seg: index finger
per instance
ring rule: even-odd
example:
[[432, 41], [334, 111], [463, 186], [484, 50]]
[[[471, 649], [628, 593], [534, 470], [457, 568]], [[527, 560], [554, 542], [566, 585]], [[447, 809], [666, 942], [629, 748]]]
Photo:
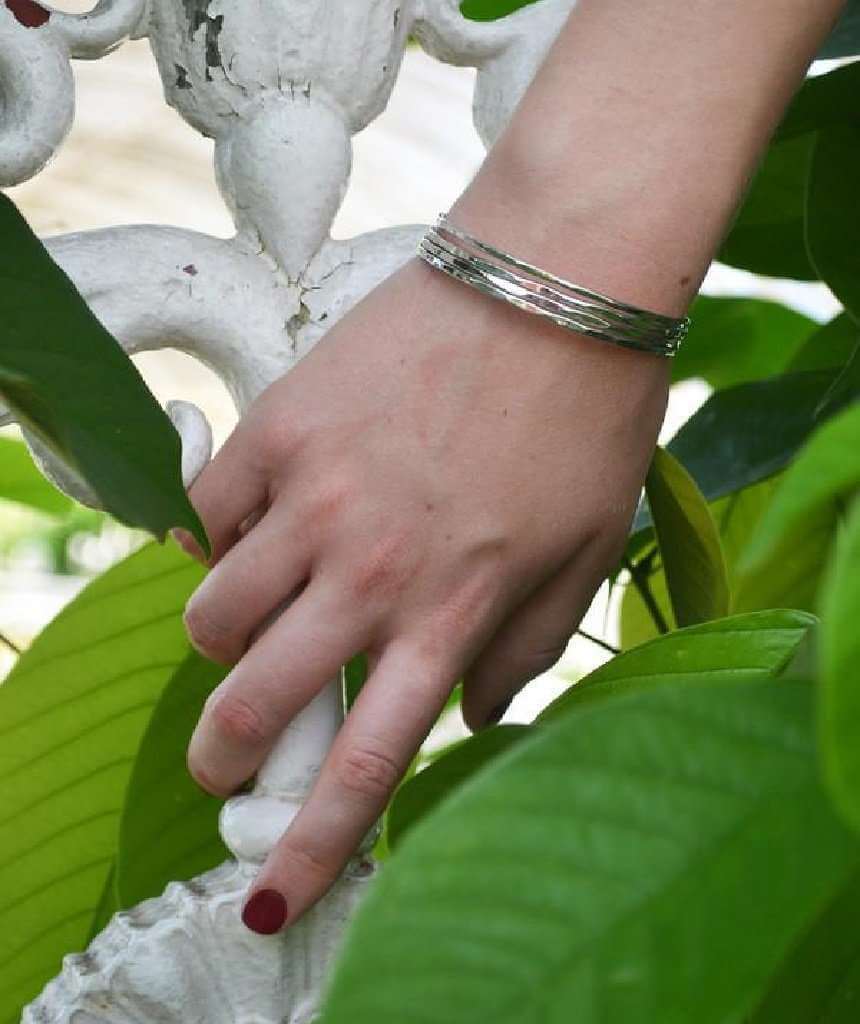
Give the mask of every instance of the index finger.
[[269, 856], [254, 883], [243, 911], [243, 920], [250, 929], [267, 935], [295, 922], [331, 887], [385, 808], [409, 764], [441, 712], [456, 679], [456, 670], [446, 671], [429, 663], [425, 657], [402, 641], [400, 647], [389, 646], [363, 688], [335, 742], [305, 805]]
[[[241, 426], [233, 432], [214, 458], [202, 471], [189, 491], [189, 498], [204, 525], [211, 543], [212, 552], [209, 563], [214, 565], [234, 543], [239, 534], [241, 524], [268, 502], [268, 483], [266, 475], [253, 454], [248, 452]], [[189, 555], [204, 562], [202, 553], [190, 537], [178, 531], [174, 534], [177, 541]]]

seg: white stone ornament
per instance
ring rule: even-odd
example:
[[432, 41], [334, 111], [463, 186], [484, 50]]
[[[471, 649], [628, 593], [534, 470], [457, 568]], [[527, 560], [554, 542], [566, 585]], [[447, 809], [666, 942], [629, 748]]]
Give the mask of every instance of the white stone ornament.
[[[167, 98], [192, 128], [215, 139], [215, 169], [220, 190], [234, 217], [237, 233], [228, 241], [173, 227], [127, 226], [50, 238], [48, 248], [128, 354], [171, 347], [193, 355], [221, 376], [241, 414], [263, 389], [297, 363], [363, 296], [412, 256], [425, 226], [402, 226], [336, 242], [329, 233], [349, 180], [353, 136], [381, 113], [390, 97], [410, 35], [439, 60], [478, 68], [474, 118], [487, 145], [499, 135], [576, 0], [541, 0], [495, 23], [468, 22], [454, 0], [101, 0], [89, 14], [72, 16], [27, 0], [0, 0], [0, 184], [17, 184], [39, 171], [62, 143], [74, 115], [70, 58], [96, 59], [129, 37], [149, 37]], [[291, 724], [259, 774], [253, 793], [227, 801], [221, 819], [221, 833], [237, 860], [115, 917], [85, 953], [67, 956], [62, 972], [24, 1012], [24, 1024], [180, 1021], [184, 1024], [307, 1024], [313, 1017], [343, 926], [375, 869], [360, 852], [330, 894], [299, 923], [281, 936], [259, 937], [245, 930], [238, 916], [249, 882], [306, 797], [343, 718], [340, 680], [329, 685]], [[209, 459], [212, 437], [202, 411], [178, 401], [167, 408], [183, 442], [183, 478], [189, 485]], [[34, 452], [47, 475], [73, 496], [89, 502], [88, 489], [43, 448]]]

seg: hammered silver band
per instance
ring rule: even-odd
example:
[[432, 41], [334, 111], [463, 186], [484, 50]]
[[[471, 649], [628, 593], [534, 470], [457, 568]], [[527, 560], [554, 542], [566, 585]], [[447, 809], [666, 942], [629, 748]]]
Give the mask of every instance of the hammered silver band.
[[435, 225], [428, 230], [419, 245], [418, 256], [434, 268], [488, 295], [505, 301], [523, 310], [543, 317], [566, 329], [626, 347], [670, 357], [675, 355], [691, 324], [688, 317], [678, 319], [651, 312], [616, 300], [558, 277], [477, 239], [451, 224], [443, 213]]

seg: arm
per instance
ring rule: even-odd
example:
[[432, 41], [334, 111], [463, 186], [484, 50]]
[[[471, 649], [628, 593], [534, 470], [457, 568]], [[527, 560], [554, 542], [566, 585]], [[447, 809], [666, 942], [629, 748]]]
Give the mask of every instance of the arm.
[[[844, 5], [844, 0], [710, 3], [705, 0], [683, 3], [672, 0], [580, 0], [510, 125], [451, 217], [471, 224], [473, 235], [491, 231], [499, 245], [600, 291], [668, 313], [682, 313], [698, 288], [775, 126]], [[527, 216], [517, 217], [516, 206], [526, 206]]]
[[[247, 920], [254, 924], [254, 895], [273, 889], [290, 925], [325, 892], [382, 809], [459, 677], [465, 677], [464, 715], [474, 729], [494, 720], [520, 686], [554, 662], [623, 546], [664, 411], [669, 370], [662, 359], [571, 334], [491, 300], [413, 260], [365, 299], [295, 370], [264, 393], [191, 492], [214, 544], [213, 569], [187, 608], [191, 637], [202, 652], [236, 666], [208, 703], [188, 750], [190, 770], [207, 790], [228, 795], [254, 773], [287, 723], [357, 651], [367, 651], [372, 672], [305, 805], [254, 881]], [[671, 314], [680, 313], [693, 296], [775, 123], [842, 5], [838, 0], [581, 0], [502, 139], [452, 213], [452, 221], [525, 259], [610, 295]], [[271, 627], [251, 643], [270, 613], [295, 593], [297, 597]]]

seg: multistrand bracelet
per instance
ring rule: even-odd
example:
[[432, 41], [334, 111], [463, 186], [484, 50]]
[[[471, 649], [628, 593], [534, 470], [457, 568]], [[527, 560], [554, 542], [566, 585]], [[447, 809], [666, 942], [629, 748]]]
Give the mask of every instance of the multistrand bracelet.
[[558, 277], [477, 239], [449, 223], [446, 214], [441, 214], [435, 226], [429, 228], [419, 245], [418, 254], [428, 264], [486, 294], [507, 302], [525, 311], [544, 317], [569, 330], [626, 347], [670, 357], [675, 355], [690, 326], [689, 318], [674, 318], [651, 312], [616, 300]]

